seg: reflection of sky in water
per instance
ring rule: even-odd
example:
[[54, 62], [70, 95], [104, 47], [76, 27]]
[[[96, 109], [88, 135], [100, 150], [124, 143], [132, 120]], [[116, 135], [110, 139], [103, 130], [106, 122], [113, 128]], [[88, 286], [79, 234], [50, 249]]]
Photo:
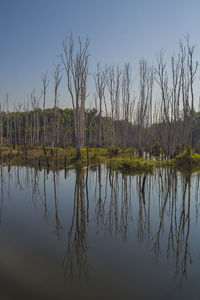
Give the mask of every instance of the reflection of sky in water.
[[[69, 299], [107, 299], [111, 297], [117, 299], [133, 299], [169, 299], [195, 299], [199, 292], [198, 283], [200, 275], [199, 266], [200, 255], [199, 238], [199, 205], [198, 174], [187, 179], [174, 171], [160, 170], [149, 176], [140, 175], [131, 177], [111, 172], [103, 166], [88, 172], [88, 176], [82, 171], [69, 170], [65, 179], [64, 171], [55, 172], [39, 171], [22, 167], [11, 167], [10, 174], [7, 167], [1, 167], [1, 194], [0, 261], [1, 271], [0, 276], [3, 286], [2, 295], [11, 288], [23, 299], [30, 293], [34, 296], [33, 290], [35, 290], [35, 296], [50, 299], [63, 299], [67, 295]], [[20, 287], [24, 294], [20, 293]], [[12, 299], [10, 293], [8, 299]]]

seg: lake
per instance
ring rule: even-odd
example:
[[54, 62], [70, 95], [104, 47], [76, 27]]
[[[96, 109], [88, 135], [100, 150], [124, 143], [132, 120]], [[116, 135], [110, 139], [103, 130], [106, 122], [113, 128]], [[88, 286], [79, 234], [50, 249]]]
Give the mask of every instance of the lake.
[[200, 222], [199, 218], [200, 210], [200, 175], [196, 173], [189, 176], [185, 176], [170, 169], [156, 169], [153, 174], [131, 176], [123, 175], [111, 169], [106, 164], [86, 169], [74, 169], [57, 171], [39, 170], [27, 167], [5, 166], [0, 166], [0, 295], [2, 299], [141, 299], [199, 299], [200, 289]]

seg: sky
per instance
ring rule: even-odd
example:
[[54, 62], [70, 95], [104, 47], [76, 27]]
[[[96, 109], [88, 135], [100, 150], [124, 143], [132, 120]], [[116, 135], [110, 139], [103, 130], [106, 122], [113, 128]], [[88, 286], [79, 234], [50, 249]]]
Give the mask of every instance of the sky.
[[[27, 97], [35, 89], [37, 96], [41, 94], [41, 73], [48, 71], [51, 81], [48, 90], [47, 106], [53, 107], [53, 79], [52, 74], [56, 64], [60, 62], [60, 55], [63, 51], [63, 41], [72, 32], [75, 40], [79, 35], [83, 41], [87, 36], [90, 40], [89, 57], [89, 66], [90, 74], [94, 73], [97, 63], [106, 64], [114, 63], [121, 65], [127, 62], [131, 63], [135, 73], [137, 73], [139, 60], [144, 57], [150, 63], [155, 62], [156, 53], [162, 48], [166, 48], [169, 54], [176, 50], [178, 42], [185, 34], [189, 34], [192, 42], [196, 45], [196, 54], [200, 53], [200, 36], [199, 32], [200, 24], [200, 0], [94, 0], [0, 0], [0, 102], [4, 104], [7, 92], [11, 103], [22, 103], [27, 101]], [[60, 106], [66, 107], [72, 105], [67, 91], [66, 79], [64, 75], [60, 91]], [[92, 106], [93, 92], [92, 83], [88, 85], [88, 104]], [[88, 82], [92, 82], [92, 75]]]

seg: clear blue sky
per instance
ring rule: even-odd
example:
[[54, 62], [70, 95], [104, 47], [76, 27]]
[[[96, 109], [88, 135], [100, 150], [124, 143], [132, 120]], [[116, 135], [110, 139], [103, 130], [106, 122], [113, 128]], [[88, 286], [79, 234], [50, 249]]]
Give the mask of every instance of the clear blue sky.
[[[62, 43], [64, 38], [73, 32], [74, 37], [79, 35], [84, 39], [87, 35], [90, 40], [90, 69], [92, 73], [97, 62], [106, 63], [117, 63], [121, 65], [125, 62], [130, 62], [137, 70], [139, 58], [145, 58], [150, 62], [155, 61], [155, 53], [165, 46], [170, 53], [177, 48], [177, 41], [186, 33], [190, 34], [192, 42], [196, 44], [198, 53], [200, 48], [200, 0], [194, 0], [94, 0], [0, 0], [0, 102], [4, 102], [7, 91], [11, 102], [23, 102], [34, 88], [39, 95], [41, 88], [41, 73], [47, 71], [52, 74], [54, 64], [60, 61], [59, 55], [62, 51]], [[61, 91], [60, 104], [67, 105], [64, 82]], [[50, 85], [48, 95], [48, 106], [53, 104], [53, 86]]]

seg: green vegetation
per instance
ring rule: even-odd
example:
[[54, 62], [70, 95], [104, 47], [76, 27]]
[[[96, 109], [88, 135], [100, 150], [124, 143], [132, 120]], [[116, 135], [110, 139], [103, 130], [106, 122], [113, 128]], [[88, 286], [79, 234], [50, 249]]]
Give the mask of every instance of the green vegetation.
[[176, 156], [175, 159], [172, 160], [174, 167], [183, 172], [191, 171], [192, 172], [199, 170], [200, 170], [200, 155], [196, 153], [194, 153], [192, 149], [188, 149], [181, 153]]
[[114, 156], [117, 156], [122, 152], [120, 148], [116, 146], [110, 146], [108, 149], [108, 153], [111, 158]]
[[114, 168], [126, 174], [134, 174], [142, 172], [149, 172], [153, 171], [154, 165], [155, 165], [153, 161], [154, 160], [150, 160], [146, 161], [144, 159], [140, 158], [132, 158], [134, 159], [128, 158], [120, 158], [116, 159], [117, 158], [111, 160], [114, 162]]
[[[14, 149], [7, 147], [0, 147], [0, 163], [7, 165], [27, 165], [32, 167], [52, 169], [56, 167], [60, 169], [64, 169], [77, 166], [89, 166], [105, 163], [110, 163], [111, 167], [121, 172], [128, 174], [134, 174], [142, 172], [152, 172], [155, 167], [171, 167], [183, 172], [192, 172], [200, 170], [200, 155], [189, 149], [179, 154], [173, 159], [166, 159], [160, 154], [147, 159], [138, 156], [137, 151], [133, 148], [122, 151], [119, 147], [99, 148], [81, 148], [81, 155], [78, 160], [76, 154], [76, 149], [72, 147], [62, 148], [58, 147], [54, 147], [53, 152], [51, 147], [46, 147], [45, 154], [42, 146], [26, 148], [19, 146]], [[158, 154], [157, 150], [154, 154]]]
[[161, 143], [157, 142], [153, 145], [152, 150], [152, 155], [157, 156], [155, 157], [159, 157], [162, 153], [162, 150], [160, 146], [160, 144]]

